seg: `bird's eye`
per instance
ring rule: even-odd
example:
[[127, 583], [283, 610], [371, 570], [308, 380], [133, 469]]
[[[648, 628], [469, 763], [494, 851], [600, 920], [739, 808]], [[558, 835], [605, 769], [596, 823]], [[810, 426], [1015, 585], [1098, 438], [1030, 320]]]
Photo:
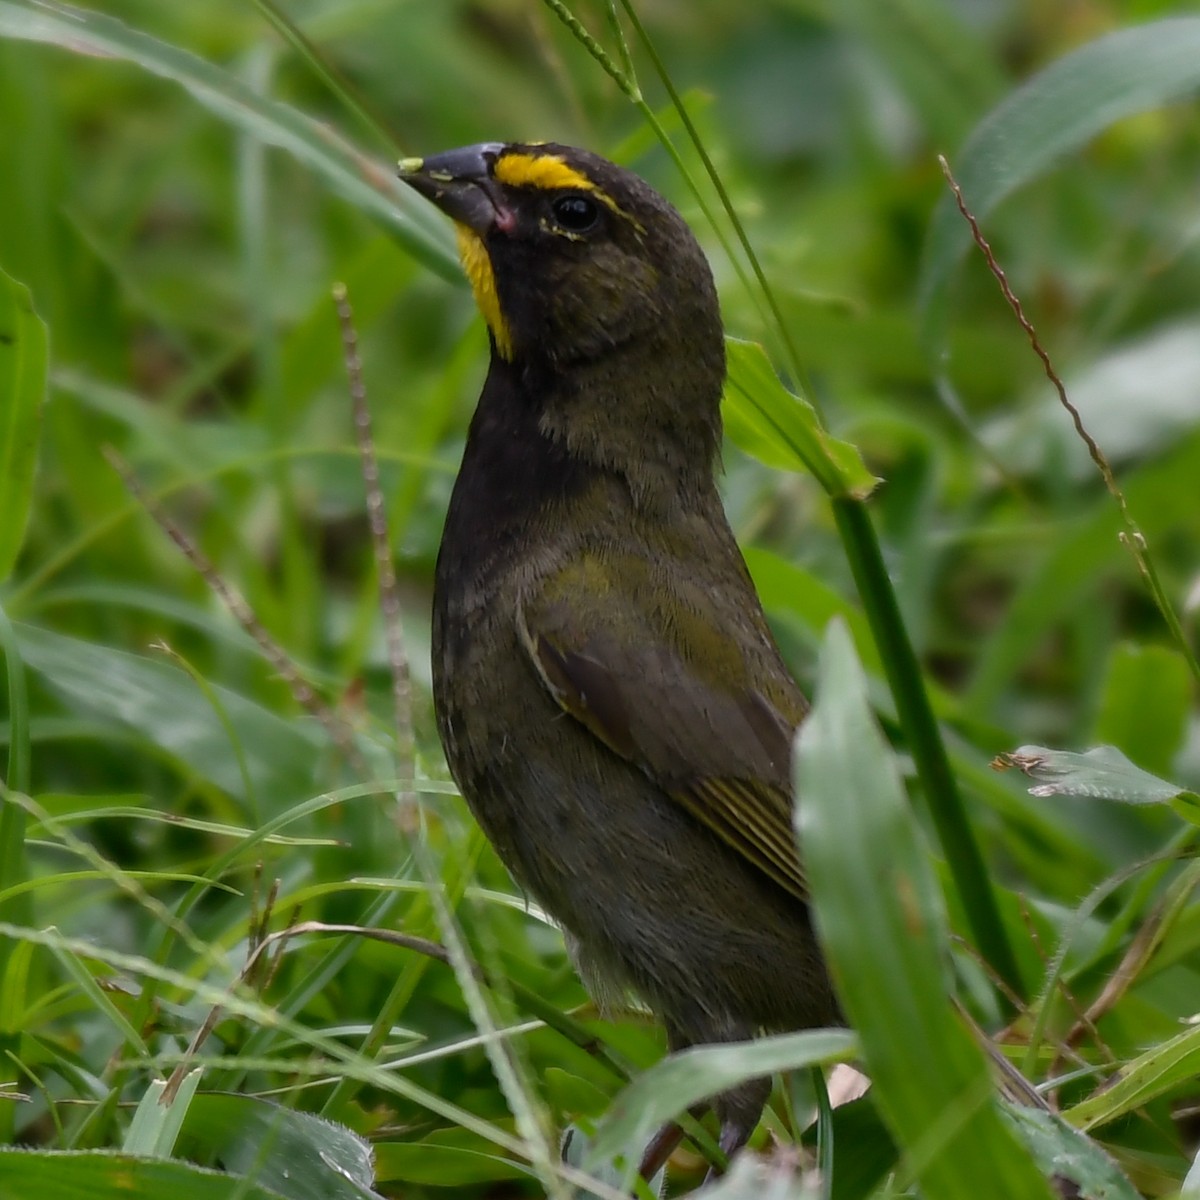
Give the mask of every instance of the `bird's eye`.
[[569, 233], [582, 234], [589, 232], [598, 224], [600, 216], [599, 204], [590, 197], [582, 194], [569, 194], [558, 197], [552, 204], [553, 217], [561, 228]]

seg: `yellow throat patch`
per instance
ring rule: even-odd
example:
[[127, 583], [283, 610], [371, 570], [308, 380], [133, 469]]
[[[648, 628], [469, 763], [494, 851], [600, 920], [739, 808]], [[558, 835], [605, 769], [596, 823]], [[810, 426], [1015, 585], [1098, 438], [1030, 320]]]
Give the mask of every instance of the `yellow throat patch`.
[[480, 235], [466, 225], [457, 222], [455, 227], [460, 258], [471, 286], [476, 303], [490, 330], [498, 352], [503, 359], [511, 361], [513, 350], [511, 332], [502, 312], [497, 292], [494, 273], [488, 252]]

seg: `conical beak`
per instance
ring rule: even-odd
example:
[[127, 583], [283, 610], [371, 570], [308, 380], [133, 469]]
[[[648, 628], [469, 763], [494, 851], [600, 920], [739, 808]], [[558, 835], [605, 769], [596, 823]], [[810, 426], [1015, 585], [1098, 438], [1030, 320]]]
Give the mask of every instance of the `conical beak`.
[[482, 235], [491, 230], [496, 222], [498, 203], [494, 199], [496, 186], [491, 175], [492, 166], [503, 147], [501, 143], [483, 143], [446, 152], [426, 158], [410, 158], [401, 160], [398, 165], [399, 177], [457, 222]]

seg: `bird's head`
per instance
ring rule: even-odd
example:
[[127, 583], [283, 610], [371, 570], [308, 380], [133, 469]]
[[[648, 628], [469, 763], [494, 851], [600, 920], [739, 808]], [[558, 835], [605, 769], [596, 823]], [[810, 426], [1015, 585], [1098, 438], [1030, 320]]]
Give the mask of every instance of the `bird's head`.
[[692, 233], [675, 209], [638, 176], [590, 152], [557, 144], [487, 143], [400, 163], [400, 177], [454, 219], [464, 266], [500, 357], [510, 360], [541, 359], [560, 366], [598, 358], [632, 342], [671, 345], [683, 360], [698, 357], [701, 362], [721, 351], [721, 322], [709, 267]]
[[720, 438], [719, 401], [725, 373], [724, 339], [718, 303], [709, 266], [692, 232], [676, 210], [640, 177], [588, 151], [552, 143], [487, 143], [400, 163], [400, 177], [454, 220], [464, 267], [491, 334], [494, 370], [519, 377], [540, 406], [542, 432], [564, 443], [572, 454], [626, 474], [637, 492], [665, 494], [687, 475], [710, 481]]

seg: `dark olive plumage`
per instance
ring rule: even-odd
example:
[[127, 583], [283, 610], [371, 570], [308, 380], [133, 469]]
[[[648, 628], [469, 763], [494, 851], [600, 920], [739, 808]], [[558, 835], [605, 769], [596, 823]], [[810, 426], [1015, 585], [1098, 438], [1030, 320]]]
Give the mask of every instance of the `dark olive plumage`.
[[[402, 175], [459, 222], [465, 261], [492, 332], [494, 352], [450, 505], [436, 572], [432, 676], [438, 723], [449, 765], [477, 819], [514, 876], [564, 927], [585, 983], [601, 996], [632, 986], [664, 1021], [672, 1048], [838, 1022], [838, 1011], [810, 925], [791, 829], [790, 740], [807, 707], [779, 654], [724, 514], [714, 479], [725, 363], [720, 315], [709, 267], [679, 213], [638, 177], [588, 152], [556, 145], [491, 144], [403, 165]], [[727, 1150], [744, 1143], [760, 1115], [768, 1084], [758, 1080], [716, 1098]]]

